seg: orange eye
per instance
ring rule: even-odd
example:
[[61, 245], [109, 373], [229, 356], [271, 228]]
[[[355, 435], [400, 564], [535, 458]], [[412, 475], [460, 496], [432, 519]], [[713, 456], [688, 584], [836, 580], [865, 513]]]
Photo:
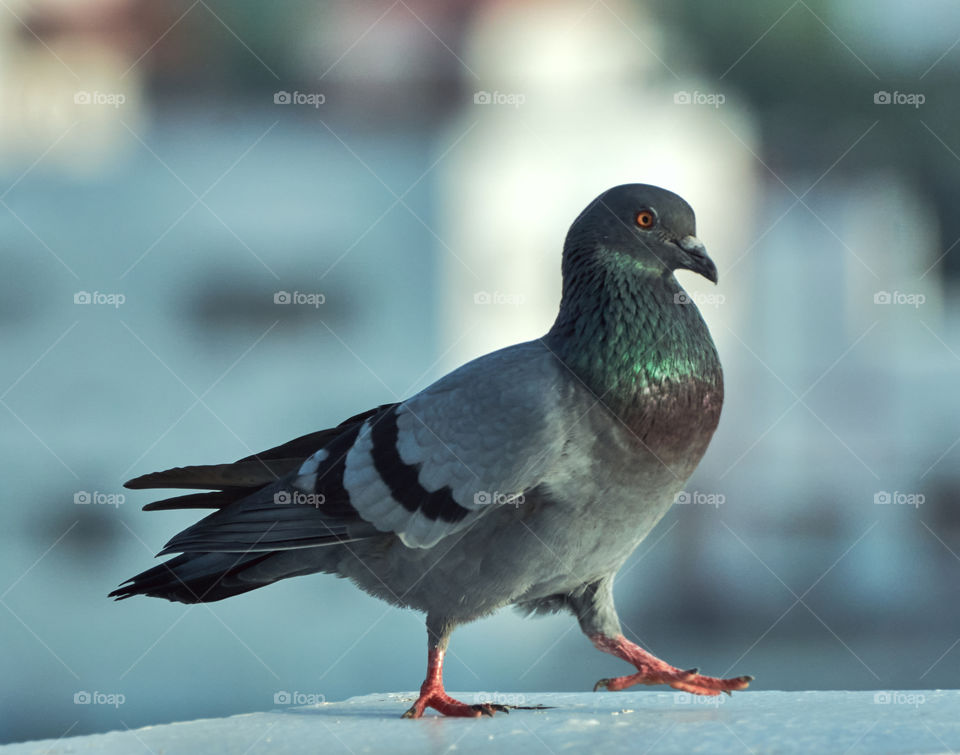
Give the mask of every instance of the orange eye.
[[649, 210], [641, 210], [636, 217], [636, 224], [640, 227], [646, 229], [653, 227], [656, 221], [655, 215]]

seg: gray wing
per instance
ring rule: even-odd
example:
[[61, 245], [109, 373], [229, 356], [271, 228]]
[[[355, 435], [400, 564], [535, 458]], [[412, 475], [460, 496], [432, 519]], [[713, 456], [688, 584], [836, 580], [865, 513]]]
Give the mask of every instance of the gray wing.
[[425, 548], [467, 526], [487, 511], [536, 486], [559, 461], [565, 440], [563, 423], [567, 381], [554, 357], [538, 340], [503, 349], [468, 363], [412, 397], [365, 422], [347, 456], [343, 484], [358, 515], [382, 531], [395, 532], [407, 546]]
[[535, 487], [558, 464], [565, 441], [565, 418], [570, 390], [569, 379], [547, 348], [535, 340], [498, 351], [468, 363], [402, 403], [387, 405], [360, 416], [340, 433], [321, 436], [324, 444], [286, 475], [233, 501], [173, 538], [161, 553], [196, 551], [258, 551], [322, 546], [394, 532], [407, 547], [430, 548], [445, 537], [466, 527], [488, 511]]

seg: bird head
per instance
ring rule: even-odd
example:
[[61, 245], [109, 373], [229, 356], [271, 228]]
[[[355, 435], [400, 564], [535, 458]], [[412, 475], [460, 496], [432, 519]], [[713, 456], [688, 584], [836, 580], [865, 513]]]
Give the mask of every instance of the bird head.
[[590, 203], [574, 222], [568, 233], [565, 248], [568, 256], [584, 252], [626, 258], [642, 269], [661, 275], [679, 269], [689, 269], [717, 283], [717, 268], [696, 236], [695, 217], [692, 208], [678, 195], [659, 187], [643, 184], [626, 184], [609, 189]]

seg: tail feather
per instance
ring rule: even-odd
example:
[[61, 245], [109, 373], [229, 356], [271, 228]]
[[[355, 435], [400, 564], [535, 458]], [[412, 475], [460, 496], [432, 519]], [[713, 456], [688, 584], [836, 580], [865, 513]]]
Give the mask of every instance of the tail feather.
[[220, 509], [173, 538], [161, 555], [182, 550], [188, 551], [134, 577], [109, 594], [119, 601], [139, 594], [185, 603], [211, 602], [246, 592], [284, 578], [323, 571], [335, 571], [340, 552], [336, 545], [378, 534], [372, 526], [358, 520], [353, 510], [332, 498], [323, 506], [323, 513], [301, 520], [302, 507], [278, 506], [272, 494], [283, 487], [280, 481], [297, 470], [305, 459], [384, 408], [379, 407], [349, 418], [336, 427], [314, 432], [230, 464], [185, 466], [144, 475], [124, 483], [128, 489], [175, 488], [209, 491], [175, 496], [145, 505], [144, 510], [212, 508]]
[[190, 494], [177, 496], [153, 502], [142, 507], [144, 511], [174, 510], [187, 509], [221, 509], [238, 500], [249, 492], [245, 489]]
[[304, 458], [288, 458], [267, 460], [257, 459], [225, 464], [178, 467], [151, 473], [130, 480], [123, 485], [130, 489], [177, 488], [214, 490], [234, 487], [245, 488], [254, 488], [269, 484], [295, 470], [302, 462]]
[[344, 431], [359, 424], [382, 409], [392, 405], [384, 405], [350, 417], [335, 427], [304, 435], [281, 445], [243, 458], [232, 463], [178, 467], [146, 474], [127, 481], [124, 486], [130, 489], [174, 488], [225, 491], [232, 488], [259, 488], [270, 484], [296, 470], [306, 458], [325, 446]]
[[242, 575], [247, 570], [272, 557], [272, 552], [242, 555], [234, 553], [193, 553], [181, 555], [143, 572], [132, 578], [107, 596], [121, 600], [137, 595], [166, 598], [167, 600], [185, 603], [213, 602], [254, 589], [269, 583], [256, 580], [244, 580]]
[[310, 548], [347, 543], [359, 539], [365, 539], [380, 533], [374, 526], [351, 513], [340, 509], [335, 501], [315, 506], [307, 506], [289, 502], [279, 504], [276, 495], [283, 488], [278, 484], [249, 493], [230, 505], [212, 513], [173, 537], [158, 554], [162, 556], [180, 552], [206, 553], [219, 552], [248, 553]]

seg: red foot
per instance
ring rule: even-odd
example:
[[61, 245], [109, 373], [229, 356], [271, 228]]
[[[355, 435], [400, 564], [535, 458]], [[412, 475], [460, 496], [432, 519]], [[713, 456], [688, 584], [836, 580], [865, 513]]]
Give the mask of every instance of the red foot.
[[456, 700], [445, 693], [442, 681], [442, 668], [444, 651], [438, 648], [431, 648], [429, 652], [427, 677], [421, 687], [419, 699], [403, 714], [403, 718], [421, 718], [427, 706], [433, 708], [445, 716], [478, 718], [485, 715], [492, 716], [498, 711], [507, 713], [508, 709], [504, 705], [487, 704], [469, 705]]
[[593, 690], [605, 689], [613, 691], [625, 689], [638, 684], [651, 685], [666, 684], [676, 689], [696, 694], [714, 696], [722, 692], [729, 694], [733, 691], [746, 689], [754, 677], [744, 676], [727, 679], [716, 678], [702, 675], [695, 669], [685, 671], [672, 666], [657, 658], [622, 636], [610, 637], [603, 635], [594, 635], [589, 638], [599, 650], [616, 656], [636, 666], [638, 673], [619, 677], [599, 680]]
[[496, 711], [508, 712], [504, 706], [485, 704], [471, 705], [463, 703], [447, 695], [442, 687], [428, 690], [426, 683], [421, 689], [420, 698], [403, 714], [403, 718], [421, 718], [426, 708], [430, 707], [438, 711], [441, 715], [453, 717], [466, 717], [477, 718], [485, 715], [493, 716]]

